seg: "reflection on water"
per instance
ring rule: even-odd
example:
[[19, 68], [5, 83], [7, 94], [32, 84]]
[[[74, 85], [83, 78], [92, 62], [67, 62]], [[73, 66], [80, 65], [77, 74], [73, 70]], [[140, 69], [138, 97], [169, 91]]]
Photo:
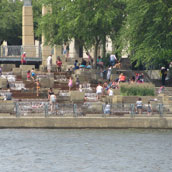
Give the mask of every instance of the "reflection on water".
[[38, 130], [30, 129], [26, 130], [22, 129], [19, 130], [15, 129], [4, 129], [0, 131], [0, 171], [5, 172], [115, 172], [113, 171], [122, 172], [168, 172], [172, 171], [171, 161], [172, 163], [172, 130], [86, 130], [54, 130], [42, 129]]

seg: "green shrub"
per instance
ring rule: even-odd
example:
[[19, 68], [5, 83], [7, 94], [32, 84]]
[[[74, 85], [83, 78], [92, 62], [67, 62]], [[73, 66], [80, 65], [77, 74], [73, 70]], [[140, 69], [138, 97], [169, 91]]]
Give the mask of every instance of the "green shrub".
[[151, 84], [145, 83], [140, 84], [136, 83], [135, 84], [121, 83], [120, 86], [120, 91], [121, 95], [126, 96], [154, 96], [155, 94], [155, 86]]

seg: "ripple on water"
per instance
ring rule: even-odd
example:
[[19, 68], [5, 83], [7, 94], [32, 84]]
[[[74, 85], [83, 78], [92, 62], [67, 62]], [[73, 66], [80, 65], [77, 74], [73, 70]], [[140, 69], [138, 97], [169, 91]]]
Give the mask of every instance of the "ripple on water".
[[0, 130], [0, 171], [5, 172], [17, 171], [28, 172], [28, 171], [35, 172], [61, 172], [65, 171], [70, 172], [91, 172], [95, 171], [102, 172], [110, 172], [119, 171], [123, 172], [127, 171], [136, 172], [151, 172], [153, 171], [168, 172], [172, 171], [171, 163], [172, 159], [172, 155], [171, 151], [172, 147], [172, 130], [92, 130], [51, 130], [41, 129], [37, 130], [31, 129], [27, 130], [21, 129], [20, 130], [14, 129], [6, 129], [4, 130]]

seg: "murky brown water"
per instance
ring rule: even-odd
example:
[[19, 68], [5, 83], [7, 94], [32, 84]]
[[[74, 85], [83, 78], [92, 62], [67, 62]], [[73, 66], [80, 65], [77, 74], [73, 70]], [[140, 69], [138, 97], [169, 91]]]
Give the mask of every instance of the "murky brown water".
[[98, 130], [91, 130], [87, 129], [83, 130], [68, 130], [28, 129], [29, 130], [21, 129], [2, 129], [0, 132], [0, 171], [5, 172], [116, 172], [172, 172], [172, 130]]

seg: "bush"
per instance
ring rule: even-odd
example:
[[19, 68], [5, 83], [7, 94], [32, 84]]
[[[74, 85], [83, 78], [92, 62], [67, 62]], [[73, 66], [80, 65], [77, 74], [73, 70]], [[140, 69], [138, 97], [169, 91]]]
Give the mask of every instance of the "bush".
[[134, 83], [136, 84], [121, 83], [120, 86], [120, 91], [121, 95], [126, 96], [154, 96], [155, 94], [155, 86], [151, 84], [145, 83], [140, 84]]

